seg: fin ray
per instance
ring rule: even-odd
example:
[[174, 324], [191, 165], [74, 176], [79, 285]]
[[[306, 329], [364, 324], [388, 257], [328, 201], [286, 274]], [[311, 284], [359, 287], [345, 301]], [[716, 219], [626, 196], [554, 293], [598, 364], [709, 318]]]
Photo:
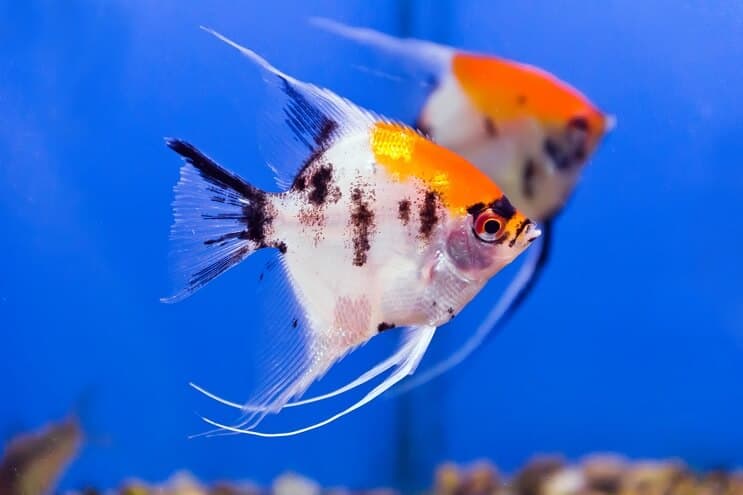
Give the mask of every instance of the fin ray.
[[357, 402], [340, 412], [314, 424], [292, 431], [273, 433], [267, 433], [241, 427], [243, 425], [230, 426], [202, 417], [205, 422], [219, 429], [236, 433], [240, 433], [267, 438], [286, 437], [300, 434], [320, 428], [337, 420], [363, 406], [382, 394], [404, 378], [414, 372], [428, 347], [437, 327], [426, 327], [409, 328], [406, 341], [403, 345], [405, 350], [394, 372]]
[[[282, 407], [289, 408], [302, 406], [326, 400], [337, 396], [352, 390], [372, 380], [398, 363], [405, 350], [403, 346], [392, 355], [365, 372], [354, 380], [332, 391], [305, 399], [289, 402]], [[239, 409], [248, 412], [260, 412], [264, 408], [250, 404], [240, 404], [223, 398], [190, 381], [189, 386], [190, 386], [204, 395], [222, 404], [235, 409]]]
[[180, 179], [174, 188], [175, 198], [173, 202], [174, 222], [171, 228], [171, 268], [176, 279], [177, 291], [174, 296], [163, 298], [163, 302], [172, 303], [184, 299], [221, 274], [235, 266], [258, 248], [264, 247], [249, 235], [252, 225], [246, 211], [261, 208], [261, 201], [265, 201], [265, 193], [254, 187], [219, 165], [187, 142], [176, 139], [167, 139], [166, 144], [183, 157], [185, 162], [180, 171]]
[[[356, 132], [366, 132], [373, 123], [388, 120], [379, 115], [362, 108], [326, 89], [298, 80], [279, 70], [258, 54], [213, 30], [202, 26], [203, 30], [236, 49], [256, 64], [261, 70], [269, 91], [264, 102], [265, 106], [259, 127], [262, 154], [276, 176], [276, 181], [279, 187], [285, 188], [291, 185], [301, 168], [338, 138]], [[277, 112], [276, 108], [281, 108], [283, 112]]]

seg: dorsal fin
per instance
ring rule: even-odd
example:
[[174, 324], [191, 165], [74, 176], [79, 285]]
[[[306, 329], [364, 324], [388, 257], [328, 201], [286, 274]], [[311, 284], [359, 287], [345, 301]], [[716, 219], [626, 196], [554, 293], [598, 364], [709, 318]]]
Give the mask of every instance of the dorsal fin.
[[390, 76], [401, 78], [412, 78], [418, 82], [432, 86], [436, 84], [442, 75], [450, 69], [452, 58], [455, 52], [454, 48], [429, 41], [412, 38], [400, 38], [367, 28], [349, 26], [330, 19], [319, 17], [310, 17], [309, 22], [314, 26], [343, 38], [375, 50], [385, 52], [393, 64], [386, 73]]
[[351, 133], [367, 131], [373, 123], [387, 120], [374, 113], [359, 107], [329, 90], [297, 80], [276, 68], [259, 55], [211, 29], [201, 26], [204, 30], [241, 52], [261, 68], [269, 89], [269, 96], [266, 100], [266, 107], [259, 128], [262, 153], [275, 174], [279, 187], [288, 187], [302, 167], [340, 137]]

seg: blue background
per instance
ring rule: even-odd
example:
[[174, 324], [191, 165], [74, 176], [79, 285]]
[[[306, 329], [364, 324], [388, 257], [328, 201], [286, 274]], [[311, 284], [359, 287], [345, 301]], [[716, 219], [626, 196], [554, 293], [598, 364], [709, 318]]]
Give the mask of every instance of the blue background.
[[[594, 450], [614, 450], [632, 457], [679, 456], [698, 467], [743, 464], [743, 262], [742, 202], [743, 186], [743, 5], [738, 2], [594, 2], [386, 1], [302, 2], [37, 0], [0, 1], [0, 436], [60, 417], [78, 405], [92, 439], [63, 481], [65, 486], [112, 486], [131, 474], [156, 481], [183, 467], [207, 479], [238, 477], [264, 482], [290, 468], [330, 484], [423, 486], [437, 462], [489, 457], [510, 471], [536, 452], [559, 451], [574, 459]], [[187, 439], [205, 428], [196, 415], [217, 410], [185, 384], [191, 379], [232, 396], [242, 394], [251, 351], [251, 325], [244, 316], [256, 306], [255, 275], [266, 259], [250, 260], [186, 302], [170, 307], [157, 302], [169, 289], [166, 263], [171, 194], [180, 161], [163, 146], [162, 136], [184, 137], [257, 184], [268, 188], [271, 177], [258, 152], [255, 117], [264, 93], [259, 74], [245, 59], [196, 28], [209, 24], [255, 50], [292, 75], [329, 86], [369, 106], [394, 113], [399, 94], [351, 65], [364, 63], [363, 50], [306, 25], [311, 14], [498, 54], [543, 67], [579, 88], [620, 122], [587, 169], [578, 191], [558, 222], [553, 259], [535, 293], [501, 336], [458, 369], [401, 400], [379, 400], [333, 425], [293, 439], [267, 440], [243, 437]], [[427, 363], [464, 339], [498, 292], [491, 286], [457, 320], [440, 331]], [[344, 365], [331, 386], [385, 351], [382, 338]], [[276, 418], [272, 430], [307, 422], [300, 412], [288, 420]], [[335, 410], [321, 405], [314, 416]]]

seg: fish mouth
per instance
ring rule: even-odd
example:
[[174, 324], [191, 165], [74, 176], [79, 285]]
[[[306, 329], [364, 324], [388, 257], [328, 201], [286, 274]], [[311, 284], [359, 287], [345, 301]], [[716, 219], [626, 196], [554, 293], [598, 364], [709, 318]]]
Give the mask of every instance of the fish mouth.
[[531, 243], [539, 237], [540, 237], [542, 233], [540, 229], [533, 222], [528, 224], [526, 228], [523, 232], [523, 237], [527, 244]]
[[613, 131], [616, 127], [617, 123], [617, 119], [615, 115], [613, 114], [605, 114], [604, 117], [604, 131], [607, 133]]

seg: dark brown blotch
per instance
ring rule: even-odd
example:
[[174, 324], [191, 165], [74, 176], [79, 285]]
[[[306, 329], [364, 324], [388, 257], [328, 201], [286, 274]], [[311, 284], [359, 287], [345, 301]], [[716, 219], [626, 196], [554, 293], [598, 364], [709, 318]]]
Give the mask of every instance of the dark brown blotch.
[[534, 186], [534, 179], [536, 175], [536, 165], [534, 161], [530, 158], [526, 160], [524, 165], [522, 179], [522, 192], [525, 197], [529, 199], [533, 198], [535, 193]]
[[475, 216], [482, 212], [486, 207], [485, 203], [480, 202], [467, 207], [467, 211], [470, 215]]
[[371, 247], [371, 238], [373, 234], [375, 225], [374, 218], [374, 214], [360, 187], [353, 188], [351, 196], [351, 213], [350, 220], [352, 231], [353, 257], [353, 264], [356, 266], [363, 266], [367, 260], [368, 252]]
[[391, 329], [395, 328], [397, 326], [393, 323], [382, 322], [377, 326], [378, 332], [382, 332]]
[[487, 117], [484, 120], [484, 127], [486, 132], [488, 136], [492, 137], [496, 137], [498, 135], [498, 131], [496, 126], [493, 120]]
[[320, 164], [310, 178], [310, 183], [311, 189], [308, 195], [309, 201], [316, 206], [320, 206], [324, 205], [328, 197], [329, 192], [333, 179], [333, 166], [330, 164]]
[[504, 195], [499, 198], [490, 204], [490, 208], [496, 213], [506, 220], [510, 219], [515, 215], [516, 211], [515, 209], [508, 199]]
[[423, 203], [420, 208], [419, 213], [420, 223], [420, 227], [419, 231], [422, 237], [426, 239], [429, 238], [439, 220], [437, 213], [438, 195], [432, 191], [427, 191]]
[[404, 199], [406, 200], [401, 200], [398, 204], [398, 217], [404, 225], [408, 225], [410, 218], [410, 213], [411, 205], [410, 200]]
[[304, 191], [306, 187], [306, 178], [302, 175], [296, 177], [296, 179], [293, 185], [293, 188], [298, 191]]
[[575, 117], [570, 120], [567, 125], [570, 128], [572, 128], [587, 132], [589, 131], [590, 126], [588, 121], [585, 117], [579, 116], [581, 117]]
[[527, 226], [532, 223], [530, 219], [524, 219], [517, 228], [514, 236], [510, 242], [508, 247], [512, 247], [516, 244], [515, 243], [518, 238], [522, 233]]

